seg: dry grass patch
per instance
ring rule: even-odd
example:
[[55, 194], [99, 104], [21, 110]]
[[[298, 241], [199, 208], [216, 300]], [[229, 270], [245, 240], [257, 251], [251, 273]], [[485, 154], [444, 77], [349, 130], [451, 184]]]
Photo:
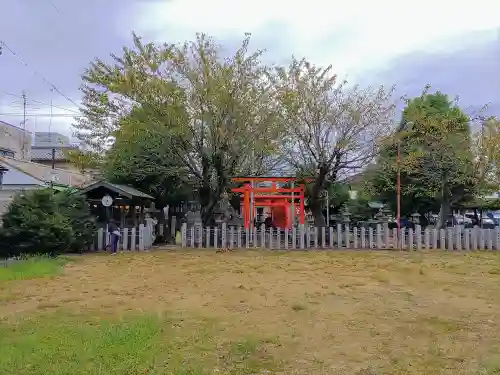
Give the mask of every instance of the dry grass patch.
[[[63, 275], [50, 279], [0, 282], [0, 318], [3, 322], [4, 338], [0, 338], [0, 344], [16, 339], [16, 332], [24, 332], [10, 354], [29, 359], [33, 344], [26, 337], [44, 334], [38, 328], [27, 328], [26, 321], [49, 322], [57, 328], [57, 321], [83, 321], [101, 319], [119, 330], [122, 322], [132, 323], [146, 317], [154, 317], [153, 334], [146, 330], [139, 342], [148, 342], [148, 357], [127, 349], [127, 340], [105, 345], [117, 348], [116, 363], [125, 363], [122, 357], [132, 356], [130, 366], [143, 369], [145, 374], [257, 374], [261, 373], [320, 374], [495, 374], [500, 372], [500, 253], [471, 253], [327, 252], [241, 251], [219, 254], [206, 250], [184, 252], [177, 251], [125, 254], [114, 257], [100, 255], [84, 257], [81, 261], [68, 264]], [[98, 374], [92, 365], [98, 351], [90, 350], [87, 360], [90, 370], [81, 373]], [[76, 335], [68, 326], [59, 330], [70, 343]], [[114, 370], [112, 360], [106, 374], [137, 373]], [[102, 337], [102, 331], [93, 329], [88, 335]], [[38, 374], [20, 369], [12, 374]], [[183, 366], [191, 372], [179, 372]], [[176, 325], [183, 329], [171, 331]], [[183, 357], [189, 361], [174, 360]]]

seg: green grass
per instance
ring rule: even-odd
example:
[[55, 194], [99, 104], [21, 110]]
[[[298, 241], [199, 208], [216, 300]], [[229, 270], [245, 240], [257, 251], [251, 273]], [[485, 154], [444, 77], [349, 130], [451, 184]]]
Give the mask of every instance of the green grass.
[[0, 374], [31, 375], [156, 375], [164, 374], [188, 375], [199, 375], [216, 373], [229, 375], [256, 374], [263, 370], [274, 371], [276, 363], [264, 348], [273, 341], [265, 342], [249, 338], [237, 341], [222, 341], [215, 325], [210, 321], [178, 318], [172, 319], [157, 315], [126, 316], [121, 318], [100, 319], [94, 316], [75, 315], [60, 311], [55, 313], [41, 315], [36, 318], [24, 319], [15, 324], [0, 323], [0, 347], [2, 351], [0, 358]]
[[69, 259], [64, 257], [53, 258], [46, 256], [35, 256], [33, 257], [29, 257], [25, 259], [13, 261], [6, 264], [0, 264], [0, 281], [24, 280], [45, 277], [55, 276], [61, 273], [64, 265], [68, 262]]

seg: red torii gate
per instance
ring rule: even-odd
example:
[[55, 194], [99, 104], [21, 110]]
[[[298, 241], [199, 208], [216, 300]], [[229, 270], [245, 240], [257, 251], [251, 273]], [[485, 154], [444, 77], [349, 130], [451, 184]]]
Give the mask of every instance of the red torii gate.
[[[300, 225], [305, 223], [305, 188], [304, 184], [300, 184], [296, 187], [288, 188], [281, 188], [277, 187], [277, 183], [293, 182], [298, 180], [309, 181], [313, 179], [300, 179], [293, 177], [236, 177], [231, 179], [234, 182], [245, 183], [243, 187], [237, 188], [233, 188], [232, 192], [242, 194], [243, 201], [242, 207], [244, 223], [244, 228], [249, 228], [252, 223], [252, 218], [255, 217], [257, 207], [272, 207], [273, 217], [273, 223], [277, 227], [288, 228], [293, 225], [290, 215], [290, 206], [292, 205], [294, 212], [298, 211], [299, 221]], [[253, 182], [271, 182], [271, 187], [252, 187]]]

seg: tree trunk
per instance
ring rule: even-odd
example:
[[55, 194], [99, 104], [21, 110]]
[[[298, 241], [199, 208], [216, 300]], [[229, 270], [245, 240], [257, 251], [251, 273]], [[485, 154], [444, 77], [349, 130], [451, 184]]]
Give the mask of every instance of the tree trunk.
[[310, 193], [309, 200], [309, 207], [311, 211], [314, 218], [314, 225], [317, 227], [321, 227], [326, 226], [325, 216], [323, 216], [322, 207], [323, 202], [321, 198], [321, 193], [324, 189], [326, 181], [326, 176], [328, 172], [328, 169], [320, 166], [318, 175], [317, 175], [313, 186]]
[[451, 212], [449, 192], [448, 185], [447, 176], [446, 174], [443, 176], [442, 183], [441, 199], [439, 219], [437, 227], [439, 229], [445, 228], [446, 226], [448, 216]]

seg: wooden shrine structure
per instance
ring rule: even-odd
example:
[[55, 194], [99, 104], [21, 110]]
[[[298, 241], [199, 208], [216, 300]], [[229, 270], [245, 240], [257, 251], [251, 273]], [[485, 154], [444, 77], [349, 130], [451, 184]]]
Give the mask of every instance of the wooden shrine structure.
[[[243, 184], [243, 186], [237, 188], [233, 188], [231, 192], [241, 194], [242, 199], [241, 204], [241, 208], [245, 229], [249, 228], [253, 225], [253, 221], [256, 216], [258, 207], [269, 207], [271, 210], [271, 217], [274, 228], [291, 228], [294, 224], [294, 218], [298, 216], [299, 224], [305, 224], [305, 185], [301, 183], [295, 186], [297, 180], [304, 181], [308, 181], [311, 179], [300, 179], [293, 177], [236, 177], [231, 179], [234, 182]], [[284, 184], [286, 183], [291, 184], [291, 187], [278, 187], [278, 184]], [[266, 183], [266, 188], [259, 185], [263, 183]]]

